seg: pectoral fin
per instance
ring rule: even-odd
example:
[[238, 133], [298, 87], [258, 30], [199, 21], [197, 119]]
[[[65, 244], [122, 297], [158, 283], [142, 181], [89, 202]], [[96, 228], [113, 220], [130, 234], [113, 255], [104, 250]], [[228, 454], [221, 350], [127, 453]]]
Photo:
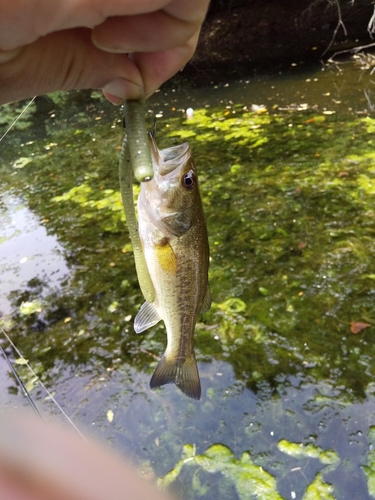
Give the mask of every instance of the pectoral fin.
[[202, 305], [202, 306], [199, 312], [201, 313], [206, 312], [210, 309], [212, 301], [212, 298], [210, 288], [208, 284], [207, 287], [204, 299]]
[[153, 326], [158, 323], [161, 319], [153, 303], [145, 302], [141, 307], [135, 319], [134, 324], [134, 329], [137, 334], [142, 332]]

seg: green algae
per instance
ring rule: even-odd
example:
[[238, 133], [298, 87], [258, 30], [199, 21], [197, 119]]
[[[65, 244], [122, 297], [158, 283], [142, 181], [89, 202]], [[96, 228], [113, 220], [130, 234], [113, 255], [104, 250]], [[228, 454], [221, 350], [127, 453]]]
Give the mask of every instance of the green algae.
[[[199, 455], [195, 455], [195, 447], [191, 445], [185, 445], [183, 449], [182, 458], [170, 472], [164, 477], [158, 479], [158, 485], [164, 488], [171, 485], [177, 479], [181, 472], [183, 467], [193, 467], [211, 474], [219, 474], [224, 478], [234, 484], [240, 500], [249, 500], [257, 498], [268, 500], [280, 500], [283, 498], [276, 492], [276, 481], [274, 477], [268, 473], [260, 466], [255, 465], [248, 453], [243, 453], [240, 459], [236, 458], [228, 447], [218, 444], [214, 444], [208, 448], [205, 452]], [[201, 481], [197, 481], [198, 473], [196, 469], [192, 483], [192, 488], [199, 494], [201, 490]], [[218, 500], [224, 498], [219, 486]]]
[[304, 500], [335, 500], [336, 497], [332, 495], [334, 489], [332, 485], [324, 482], [320, 473], [319, 473], [314, 480], [308, 487], [305, 493], [302, 498]]
[[291, 442], [284, 439], [279, 441], [278, 446], [280, 451], [294, 457], [317, 458], [324, 464], [331, 465], [338, 464], [340, 460], [337, 454], [334, 450], [322, 450], [321, 448], [310, 443], [309, 444], [297, 443]]
[[369, 453], [368, 451], [367, 465], [363, 465], [362, 468], [366, 476], [369, 494], [373, 497], [375, 497], [375, 427], [371, 426], [368, 431]]

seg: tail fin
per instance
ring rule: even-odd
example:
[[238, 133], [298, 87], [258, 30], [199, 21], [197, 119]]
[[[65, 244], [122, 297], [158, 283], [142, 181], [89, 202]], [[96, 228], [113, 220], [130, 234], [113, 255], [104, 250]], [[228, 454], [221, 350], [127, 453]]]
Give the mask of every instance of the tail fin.
[[199, 375], [196, 361], [194, 356], [183, 362], [178, 362], [173, 359], [167, 359], [165, 355], [164, 355], [159, 362], [150, 381], [150, 387], [153, 389], [172, 382], [185, 394], [192, 399], [199, 400], [201, 395], [201, 389]]

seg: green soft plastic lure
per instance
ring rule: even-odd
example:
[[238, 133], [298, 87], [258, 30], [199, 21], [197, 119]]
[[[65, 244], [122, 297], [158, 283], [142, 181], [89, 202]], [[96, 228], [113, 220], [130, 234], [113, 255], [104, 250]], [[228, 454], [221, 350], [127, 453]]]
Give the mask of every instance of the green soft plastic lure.
[[155, 295], [155, 291], [148, 270], [138, 232], [138, 224], [135, 212], [132, 184], [133, 180], [133, 174], [139, 182], [145, 182], [150, 181], [153, 177], [153, 170], [150, 147], [144, 117], [144, 109], [141, 102], [129, 100], [125, 102], [125, 114], [126, 132], [120, 156], [119, 169], [120, 189], [130, 237], [132, 244], [138, 281], [143, 295], [146, 301], [153, 302]]

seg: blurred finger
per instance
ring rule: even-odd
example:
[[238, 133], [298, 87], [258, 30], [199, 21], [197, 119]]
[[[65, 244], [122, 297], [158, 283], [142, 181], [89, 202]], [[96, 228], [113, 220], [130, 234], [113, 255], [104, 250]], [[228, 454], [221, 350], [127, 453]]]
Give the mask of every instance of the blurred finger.
[[171, 497], [165, 493], [161, 493], [149, 484], [141, 480], [136, 470], [121, 458], [102, 446], [84, 441], [80, 436], [60, 427], [36, 419], [34, 415], [2, 415], [0, 422], [0, 499], [5, 500], [101, 500], [105, 499], [120, 500], [127, 498], [134, 500], [165, 500]]

